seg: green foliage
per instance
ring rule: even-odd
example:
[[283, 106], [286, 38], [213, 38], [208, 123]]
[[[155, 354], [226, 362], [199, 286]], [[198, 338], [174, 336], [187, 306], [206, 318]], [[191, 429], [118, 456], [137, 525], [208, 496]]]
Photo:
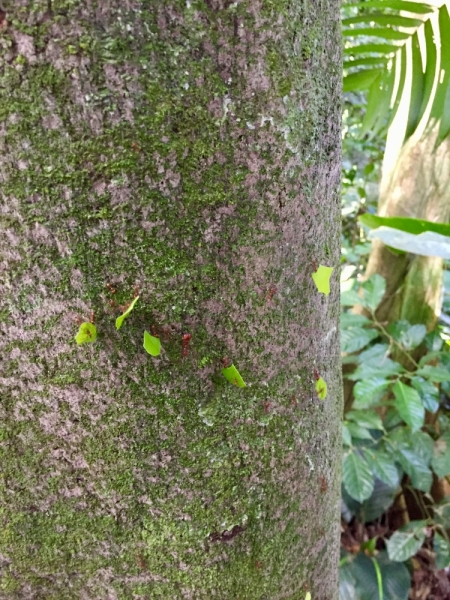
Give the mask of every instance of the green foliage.
[[[439, 331], [427, 334], [425, 326], [402, 320], [388, 324], [378, 322], [375, 312], [384, 294], [385, 282], [378, 274], [359, 286], [356, 282], [343, 295], [344, 307], [352, 306], [350, 300], [365, 307], [370, 316], [342, 312], [341, 322], [343, 361], [354, 369], [346, 371], [346, 378], [356, 382], [353, 390], [354, 400], [352, 409], [346, 413], [343, 428], [344, 461], [342, 478], [344, 507], [348, 518], [354, 515], [365, 521], [377, 518], [391, 506], [404, 478], [415, 494], [430, 493], [434, 473], [438, 478], [450, 475], [450, 418], [441, 415], [435, 425], [425, 427], [425, 411], [436, 413], [440, 409], [439, 392], [449, 381], [450, 352], [448, 346], [443, 345]], [[450, 565], [450, 550], [444, 528], [450, 527], [450, 503], [446, 502], [439, 505], [430, 505], [422, 521], [413, 522], [396, 532], [385, 542], [387, 550], [385, 561], [405, 561], [415, 554], [428, 536], [434, 535], [433, 547], [436, 553], [436, 565]], [[357, 584], [355, 579], [351, 585], [346, 578], [353, 574], [353, 564], [341, 573], [341, 593], [343, 583], [356, 594]], [[420, 347], [426, 352], [417, 363], [412, 357], [411, 352]], [[403, 357], [408, 368], [398, 362]], [[382, 569], [378, 575], [383, 579]], [[360, 590], [360, 598], [365, 594]]]
[[[365, 90], [369, 91], [367, 111], [362, 126], [362, 134], [369, 132], [376, 134], [386, 129], [395, 120], [396, 137], [401, 136], [400, 142], [419, 130], [423, 132], [431, 120], [440, 121], [439, 139], [443, 140], [450, 133], [450, 116], [446, 108], [450, 101], [450, 45], [446, 42], [450, 28], [450, 15], [447, 3], [442, 2], [441, 6], [397, 0], [374, 1], [348, 4], [344, 7], [343, 32], [345, 41], [344, 58], [344, 91], [356, 91]], [[401, 11], [407, 11], [412, 14], [407, 16]]]
[[380, 552], [375, 556], [368, 556], [361, 552], [355, 555], [345, 554], [341, 560], [340, 573], [340, 600], [407, 600], [409, 593], [411, 578], [407, 568], [402, 564], [393, 563], [388, 557], [386, 552]]

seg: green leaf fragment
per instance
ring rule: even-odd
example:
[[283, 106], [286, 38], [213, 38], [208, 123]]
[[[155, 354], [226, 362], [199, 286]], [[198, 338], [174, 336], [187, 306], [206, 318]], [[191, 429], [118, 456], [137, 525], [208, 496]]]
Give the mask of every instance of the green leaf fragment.
[[118, 317], [117, 316], [116, 323], [116, 329], [119, 330], [123, 324], [124, 321], [129, 315], [133, 309], [136, 303], [140, 296], [136, 296], [131, 303], [124, 313]]
[[232, 364], [231, 366], [226, 368], [222, 369], [222, 373], [227, 380], [234, 385], [241, 388], [246, 387], [246, 385], [236, 367]]
[[151, 335], [146, 331], [144, 331], [144, 338], [143, 347], [150, 355], [155, 356], [159, 356], [161, 349], [161, 344], [160, 339]]
[[327, 396], [327, 384], [322, 377], [319, 377], [316, 382], [316, 391], [319, 398], [319, 399], [324, 400]]
[[95, 341], [97, 336], [97, 330], [95, 325], [89, 322], [86, 322], [81, 324], [78, 332], [75, 338], [76, 343], [79, 345], [86, 343], [91, 343]]
[[333, 271], [335, 267], [328, 267], [320, 264], [316, 272], [312, 273], [312, 277], [317, 288], [319, 292], [325, 295], [329, 295], [330, 291], [330, 278]]

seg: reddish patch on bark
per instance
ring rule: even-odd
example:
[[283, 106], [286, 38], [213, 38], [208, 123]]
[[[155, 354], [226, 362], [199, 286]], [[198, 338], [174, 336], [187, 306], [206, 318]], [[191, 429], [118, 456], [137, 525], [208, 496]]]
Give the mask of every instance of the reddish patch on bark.
[[210, 533], [209, 540], [212, 542], [217, 542], [219, 541], [224, 542], [228, 542], [241, 533], [245, 530], [245, 528], [236, 524], [231, 530], [226, 530], [221, 533], [217, 532]]

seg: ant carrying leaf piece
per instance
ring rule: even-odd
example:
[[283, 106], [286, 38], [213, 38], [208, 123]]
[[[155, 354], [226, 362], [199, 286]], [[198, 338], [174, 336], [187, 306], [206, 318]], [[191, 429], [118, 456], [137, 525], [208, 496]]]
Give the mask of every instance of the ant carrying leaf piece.
[[140, 296], [136, 296], [122, 315], [118, 316], [116, 320], [116, 328], [118, 331], [121, 327], [124, 321], [129, 315], [133, 309], [136, 303]]
[[320, 264], [316, 271], [312, 273], [312, 277], [317, 288], [319, 292], [325, 295], [329, 295], [330, 291], [330, 278], [333, 271], [335, 267], [328, 267]]
[[159, 338], [151, 335], [146, 331], [144, 331], [144, 338], [143, 347], [150, 355], [155, 356], [159, 356], [161, 349], [161, 343]]
[[327, 384], [322, 377], [319, 377], [316, 381], [316, 386], [315, 386], [317, 394], [319, 398], [319, 399], [324, 400], [327, 396]]
[[222, 373], [227, 380], [234, 385], [241, 388], [246, 387], [246, 385], [236, 367], [232, 363], [230, 366], [222, 369]]
[[75, 338], [76, 343], [79, 345], [86, 343], [90, 343], [95, 341], [97, 336], [97, 331], [96, 327], [93, 323], [85, 322], [80, 324], [79, 330]]

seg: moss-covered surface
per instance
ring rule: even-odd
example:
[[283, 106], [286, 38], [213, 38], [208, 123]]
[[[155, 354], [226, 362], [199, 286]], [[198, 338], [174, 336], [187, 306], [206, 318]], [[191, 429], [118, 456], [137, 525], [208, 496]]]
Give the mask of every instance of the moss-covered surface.
[[[309, 588], [315, 600], [336, 598], [341, 390], [337, 326], [339, 289], [334, 275], [330, 297], [319, 296], [311, 278], [314, 263], [339, 264], [340, 76], [339, 2], [273, 0], [265, 2], [122, 0], [5, 0], [0, 56], [1, 232], [0, 241], [1, 463], [0, 598], [23, 600], [198, 598], [225, 600], [302, 599]], [[77, 347], [75, 316], [87, 320], [93, 309], [98, 330], [96, 344]], [[221, 375], [223, 357], [233, 360], [247, 384], [243, 390], [230, 385]], [[151, 359], [141, 347], [144, 328], [162, 337], [162, 358]], [[113, 325], [120, 307], [131, 300], [137, 284], [141, 299], [118, 333]], [[329, 395], [323, 403], [315, 395], [314, 367], [328, 383]], [[186, 355], [181, 347], [184, 332], [192, 335]]]

